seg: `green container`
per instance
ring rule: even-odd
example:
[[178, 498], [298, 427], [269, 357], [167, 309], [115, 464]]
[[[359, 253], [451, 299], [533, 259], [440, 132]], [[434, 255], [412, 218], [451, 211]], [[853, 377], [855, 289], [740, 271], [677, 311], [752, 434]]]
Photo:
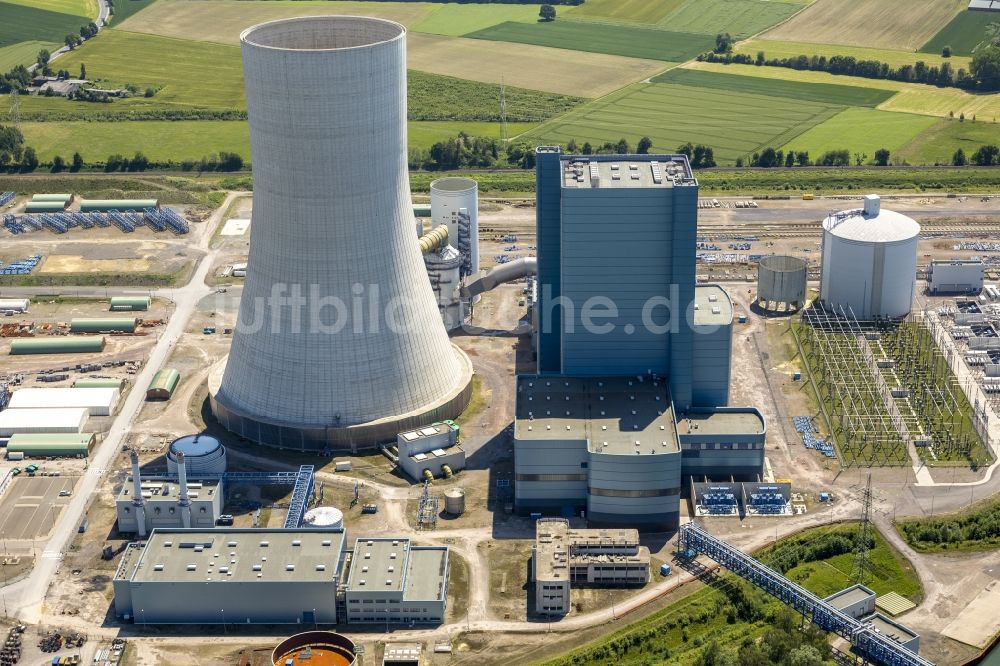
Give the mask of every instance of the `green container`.
[[[15, 434], [11, 436], [7, 446], [7, 452], [21, 452], [27, 457], [70, 456], [88, 456], [89, 448], [96, 438], [93, 433], [67, 433], [33, 434]], [[32, 465], [30, 465], [26, 469], [30, 473]]]
[[51, 202], [63, 202], [68, 203], [72, 201], [73, 195], [71, 194], [36, 194], [32, 196], [31, 201], [36, 202], [48, 201]]
[[430, 204], [413, 204], [412, 208], [414, 216], [418, 218], [424, 218], [431, 217], [432, 213]]
[[151, 298], [147, 297], [112, 297], [110, 304], [110, 311], [147, 311], [151, 303]]
[[76, 388], [110, 388], [123, 389], [125, 385], [125, 380], [121, 379], [98, 379], [79, 379], [74, 382], [73, 387]]
[[26, 204], [24, 213], [52, 213], [63, 212], [66, 210], [68, 202], [54, 201], [31, 201]]
[[105, 341], [102, 336], [61, 336], [57, 337], [31, 338], [19, 338], [11, 341], [10, 355], [52, 354], [63, 353], [84, 353], [99, 352], [103, 350]]
[[84, 318], [72, 319], [70, 325], [70, 332], [75, 333], [123, 332], [133, 333], [136, 330], [139, 320], [133, 317], [127, 318]]
[[141, 212], [147, 208], [159, 208], [159, 201], [154, 199], [144, 200], [140, 199], [132, 200], [122, 199], [124, 200], [85, 200], [81, 201], [80, 208], [80, 212], [106, 212], [112, 210], [116, 210], [120, 212]]

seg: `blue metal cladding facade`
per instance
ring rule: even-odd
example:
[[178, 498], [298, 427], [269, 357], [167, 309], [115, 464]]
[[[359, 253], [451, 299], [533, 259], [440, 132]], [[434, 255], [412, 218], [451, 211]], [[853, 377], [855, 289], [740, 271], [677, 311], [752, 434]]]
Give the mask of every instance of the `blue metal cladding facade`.
[[698, 186], [671, 187], [673, 211], [671, 232], [673, 236], [671, 246], [673, 272], [672, 281], [677, 290], [678, 302], [684, 309], [684, 316], [676, 331], [672, 333], [670, 343], [670, 357], [671, 369], [670, 380], [671, 393], [677, 413], [687, 412], [692, 405], [693, 376], [695, 371], [693, 359], [693, 306], [696, 282], [696, 253]]
[[[560, 268], [561, 264], [560, 223], [561, 176], [559, 148], [539, 147], [536, 152], [536, 210], [538, 290], [541, 311], [548, 307], [548, 303], [559, 297], [561, 293]], [[556, 373], [560, 371], [560, 336], [562, 328], [562, 317], [558, 308], [551, 308], [539, 316], [536, 353], [539, 373]]]
[[732, 323], [716, 327], [702, 326], [695, 327], [693, 339], [692, 409], [711, 409], [729, 404], [731, 354], [732, 342]]
[[704, 530], [701, 526], [692, 522], [681, 526], [678, 536], [678, 553], [703, 554], [811, 619], [814, 624], [827, 631], [835, 633], [849, 641], [862, 656], [875, 663], [887, 666], [934, 666], [931, 662], [876, 631], [870, 623], [856, 620], [760, 562]]

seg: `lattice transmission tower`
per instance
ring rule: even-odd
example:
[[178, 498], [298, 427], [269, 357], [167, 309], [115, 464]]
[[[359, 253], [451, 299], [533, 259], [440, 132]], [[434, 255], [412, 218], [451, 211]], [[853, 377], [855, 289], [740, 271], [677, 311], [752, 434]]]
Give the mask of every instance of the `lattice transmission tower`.
[[852, 582], [864, 584], [871, 572], [870, 551], [870, 544], [873, 539], [873, 531], [871, 521], [872, 499], [871, 474], [869, 473], [867, 479], [867, 483], [862, 495], [862, 514], [855, 542], [855, 557], [851, 573]]
[[501, 146], [506, 146], [508, 142], [508, 137], [507, 116], [505, 90], [505, 85], [502, 77], [501, 79], [500, 90], [499, 94], [500, 108], [501, 134], [500, 136]]

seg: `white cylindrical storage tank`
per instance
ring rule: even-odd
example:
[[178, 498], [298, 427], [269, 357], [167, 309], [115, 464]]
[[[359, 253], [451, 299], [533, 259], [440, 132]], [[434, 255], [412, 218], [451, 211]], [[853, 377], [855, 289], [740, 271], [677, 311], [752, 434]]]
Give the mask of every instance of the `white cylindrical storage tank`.
[[881, 208], [878, 195], [867, 195], [864, 209], [845, 210], [827, 217], [823, 222], [821, 296], [824, 306], [837, 312], [850, 310], [858, 320], [903, 317], [910, 312], [915, 289], [918, 246], [920, 227], [914, 220], [904, 215]]
[[406, 31], [402, 25], [384, 19], [344, 16], [316, 16], [279, 20], [254, 26], [240, 34], [255, 188], [248, 272], [228, 360], [209, 373], [212, 412], [224, 427], [254, 441], [281, 448], [338, 451], [372, 447], [401, 431], [460, 414], [471, 396], [471, 362], [449, 339], [443, 327], [413, 232], [413, 213], [407, 164]]
[[465, 510], [465, 491], [461, 488], [453, 488], [447, 490], [444, 495], [445, 501], [445, 511], [450, 514], [455, 516], [462, 515]]
[[451, 330], [460, 326], [462, 322], [459, 288], [460, 284], [460, 270], [462, 262], [462, 255], [453, 247], [449, 245], [439, 250], [432, 251], [423, 256], [431, 284], [437, 298], [439, 310], [446, 329]]
[[[446, 177], [432, 182], [430, 186], [431, 202], [431, 217], [433, 226], [444, 224], [448, 226], [451, 242], [468, 260], [463, 267], [463, 276], [477, 274], [479, 270], [478, 213], [478, 183], [473, 179], [458, 177]], [[467, 220], [462, 219], [467, 214]]]
[[27, 312], [30, 304], [30, 299], [0, 299], [0, 312], [5, 312], [9, 311], [14, 312]]
[[303, 518], [302, 527], [311, 528], [323, 528], [342, 529], [344, 526], [344, 516], [342, 511], [334, 507], [326, 506], [316, 507], [307, 511]]
[[171, 443], [167, 455], [167, 466], [169, 474], [178, 474], [178, 454], [184, 454], [186, 473], [189, 478], [197, 479], [200, 475], [217, 474], [222, 474], [226, 472], [227, 464], [226, 452], [224, 447], [218, 439], [210, 435], [199, 433], [178, 438]]

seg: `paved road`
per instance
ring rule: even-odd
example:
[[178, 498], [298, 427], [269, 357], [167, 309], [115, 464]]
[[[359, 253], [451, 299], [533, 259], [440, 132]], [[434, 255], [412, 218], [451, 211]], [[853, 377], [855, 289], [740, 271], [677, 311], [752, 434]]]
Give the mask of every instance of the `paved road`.
[[[99, 12], [99, 16], [93, 21], [99, 30], [104, 27], [110, 15], [110, 7], [107, 0], [98, 0]], [[49, 63], [57, 59], [57, 58], [71, 50], [68, 46], [62, 46], [54, 52], [50, 53]], [[28, 72], [33, 72], [37, 67], [37, 63], [27, 67]]]
[[[129, 394], [106, 436], [90, 458], [87, 471], [83, 477], [32, 572], [29, 576], [3, 589], [3, 593], [9, 614], [29, 623], [36, 623], [41, 615], [41, 607], [49, 586], [54, 579], [64, 551], [76, 533], [78, 525], [92, 496], [97, 492], [102, 478], [116, 454], [120, 451], [143, 404], [145, 396], [143, 391], [133, 390]], [[146, 386], [164, 364], [183, 333], [200, 300], [214, 290], [206, 285], [205, 279], [216, 257], [216, 252], [208, 249], [215, 227], [238, 193], [231, 193], [209, 220], [207, 228], [198, 244], [206, 253], [188, 283], [183, 287], [169, 290], [169, 298], [175, 302], [175, 310], [152, 350], [142, 371], [135, 379], [134, 386]], [[155, 296], [168, 297], [166, 293], [154, 292]]]

